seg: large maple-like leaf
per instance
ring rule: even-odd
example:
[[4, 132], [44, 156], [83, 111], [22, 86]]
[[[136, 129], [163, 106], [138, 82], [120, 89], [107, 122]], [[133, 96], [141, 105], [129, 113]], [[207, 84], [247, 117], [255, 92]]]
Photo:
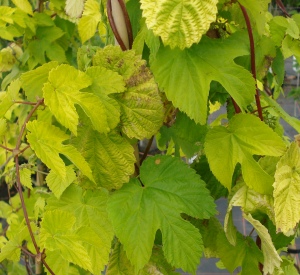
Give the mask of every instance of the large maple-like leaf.
[[297, 224], [300, 220], [300, 150], [297, 143], [293, 142], [288, 150], [278, 163], [275, 175], [274, 192], [275, 218], [276, 225], [277, 231], [281, 231], [286, 234], [291, 230], [295, 228]]
[[86, 249], [91, 260], [92, 268], [95, 274], [99, 274], [103, 269], [108, 260], [111, 244], [113, 237], [113, 230], [106, 211], [108, 197], [108, 193], [104, 190], [84, 190], [80, 187], [76, 185], [70, 185], [61, 196], [59, 200], [52, 196], [48, 201], [47, 210], [51, 212], [55, 211], [57, 209], [72, 214], [76, 219], [74, 226], [76, 230], [75, 234], [80, 237], [81, 242]]
[[141, 139], [148, 138], [157, 133], [163, 121], [163, 107], [158, 89], [150, 70], [146, 67], [146, 63], [138, 56], [136, 56], [134, 51], [130, 51], [122, 52], [120, 48], [111, 46], [98, 50], [93, 58], [93, 65], [97, 66], [101, 66], [118, 73], [122, 76], [126, 84], [124, 93], [121, 93], [110, 95], [119, 103], [121, 112], [121, 124], [122, 130], [128, 137]]
[[49, 108], [53, 114], [62, 125], [68, 128], [76, 135], [77, 133], [78, 115], [76, 111], [75, 104], [79, 105], [90, 119], [95, 130], [106, 133], [110, 130], [108, 125], [106, 111], [104, 106], [100, 99], [94, 94], [85, 92], [85, 93], [79, 91], [79, 90], [87, 87], [92, 84], [92, 80], [89, 76], [69, 65], [61, 65], [49, 72], [48, 82], [44, 84], [43, 93], [45, 99], [45, 103]]
[[123, 245], [129, 259], [135, 267], [136, 271], [140, 270], [149, 261], [156, 232], [159, 228], [162, 233], [162, 238], [164, 255], [170, 264], [191, 272], [195, 271], [203, 250], [201, 236], [197, 229], [188, 222], [183, 219], [180, 214], [185, 213], [191, 216], [204, 219], [212, 216], [215, 212], [213, 200], [203, 182], [196, 173], [180, 160], [169, 156], [158, 156], [146, 159], [140, 170], [140, 180], [133, 178], [129, 183], [124, 185], [121, 189], [113, 193], [108, 205], [109, 216], [112, 221], [116, 234]]
[[244, 180], [249, 187], [262, 194], [271, 194], [273, 190], [272, 185], [275, 179], [260, 167], [251, 155], [258, 155], [281, 156], [284, 152], [286, 148], [285, 144], [281, 138], [270, 128], [256, 117], [249, 114], [237, 114], [230, 121], [228, 127], [220, 126], [214, 127], [209, 130], [206, 137], [205, 146], [205, 150], [211, 170], [219, 181], [230, 190], [232, 182], [232, 176], [237, 163], [241, 164], [242, 171]]
[[174, 1], [166, 0], [141, 0], [141, 8], [143, 11], [143, 17], [146, 18], [146, 23], [148, 28], [153, 30], [154, 34], [161, 37], [165, 45], [170, 45], [171, 48], [178, 47], [182, 49], [200, 41], [202, 35], [206, 33], [211, 23], [216, 20], [217, 8], [217, 0], [204, 0], [200, 1], [196, 0], [172, 0]]
[[198, 123], [206, 124], [207, 112], [208, 96], [210, 88], [210, 84], [213, 80], [219, 82], [234, 99], [241, 108], [244, 108], [253, 101], [255, 92], [255, 82], [251, 74], [245, 69], [234, 62], [233, 59], [237, 57], [249, 54], [247, 47], [243, 39], [244, 33], [237, 33], [226, 39], [210, 39], [204, 36], [200, 43], [182, 51], [178, 49], [172, 50], [167, 47], [160, 47], [155, 60], [151, 65], [152, 70], [160, 88], [164, 90], [168, 99], [172, 101], [175, 107], [177, 107]]
[[133, 153], [133, 146], [117, 132], [113, 131], [107, 134], [101, 134], [92, 129], [91, 125], [89, 125], [87, 120], [83, 118], [78, 129], [78, 136], [72, 139], [72, 144], [80, 151], [91, 167], [95, 181], [98, 185], [106, 188], [110, 190], [120, 188], [124, 183], [128, 182], [130, 175], [132, 175], [134, 171], [134, 164], [136, 160]]
[[31, 132], [27, 134], [27, 139], [30, 144], [31, 148], [35, 151], [36, 155], [51, 169], [58, 175], [65, 180], [67, 173], [66, 167], [64, 162], [59, 155], [60, 154], [64, 155], [78, 167], [84, 175], [86, 175], [89, 179], [93, 180], [92, 172], [89, 166], [85, 160], [76, 148], [71, 145], [64, 145], [61, 143], [70, 137], [58, 128], [50, 124], [44, 122], [38, 121], [32, 121], [27, 124], [27, 129]]

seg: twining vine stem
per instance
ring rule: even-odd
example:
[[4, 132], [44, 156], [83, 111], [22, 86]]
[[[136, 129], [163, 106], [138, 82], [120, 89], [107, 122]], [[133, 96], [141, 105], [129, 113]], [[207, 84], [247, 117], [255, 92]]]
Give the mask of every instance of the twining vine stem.
[[251, 65], [251, 69], [254, 80], [255, 80], [256, 92], [255, 98], [257, 107], [258, 115], [262, 122], [263, 120], [262, 108], [261, 105], [259, 91], [257, 85], [256, 81], [257, 81], [256, 69], [255, 54], [255, 49], [253, 33], [249, 16], [245, 7], [239, 3], [241, 9], [247, 26], [248, 35], [249, 37], [250, 47]]
[[28, 145], [20, 151], [21, 141], [22, 143], [22, 137], [24, 133], [26, 128], [26, 124], [27, 124], [38, 107], [44, 103], [44, 99], [40, 99], [34, 106], [34, 108], [30, 111], [25, 120], [21, 128], [17, 141], [16, 146], [13, 150], [15, 162], [16, 172], [16, 178], [17, 188], [21, 202], [22, 207], [26, 223], [29, 233], [37, 254], [38, 255], [35, 256], [40, 258], [39, 260], [43, 262], [44, 265], [52, 275], [56, 275], [55, 274], [47, 264], [43, 256], [44, 256], [44, 252], [41, 253], [41, 252], [38, 246], [35, 238], [33, 232], [28, 215], [24, 199], [20, 176], [19, 154], [23, 153], [23, 152], [31, 146]]

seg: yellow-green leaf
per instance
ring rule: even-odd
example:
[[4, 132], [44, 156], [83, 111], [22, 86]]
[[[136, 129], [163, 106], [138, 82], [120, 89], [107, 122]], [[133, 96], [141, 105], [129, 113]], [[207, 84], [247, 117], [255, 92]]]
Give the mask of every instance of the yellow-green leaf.
[[23, 11], [28, 14], [33, 15], [32, 7], [28, 0], [12, 0], [12, 1], [17, 7]]
[[275, 248], [270, 235], [266, 227], [265, 227], [257, 220], [253, 218], [251, 214], [244, 214], [243, 216], [246, 220], [252, 224], [255, 229], [261, 240], [261, 249], [263, 253], [264, 258], [263, 267], [264, 274], [273, 274], [273, 273], [275, 269], [280, 267], [281, 261], [282, 261]]
[[82, 172], [85, 175], [91, 180], [93, 181], [92, 171], [91, 171], [89, 166], [77, 149], [71, 145], [64, 145], [61, 143], [70, 137], [58, 128], [52, 125], [45, 122], [39, 121], [32, 121], [27, 124], [27, 128], [30, 132], [27, 136], [28, 141], [38, 157], [49, 167], [47, 168], [53, 169], [56, 174], [65, 179], [67, 174], [67, 170], [64, 162], [58, 154], [63, 154], [77, 166]]
[[48, 186], [53, 193], [57, 198], [60, 198], [61, 195], [68, 186], [76, 179], [76, 175], [74, 171], [72, 166], [67, 166], [66, 169], [66, 176], [65, 178], [61, 177], [61, 175], [55, 173], [55, 171], [51, 170], [49, 174], [48, 174], [46, 178], [46, 182]]
[[300, 221], [300, 149], [295, 141], [293, 142], [288, 150], [283, 157], [282, 157], [277, 165], [277, 168], [275, 173], [274, 194], [275, 218], [277, 231], [281, 231], [285, 234], [288, 234], [290, 230], [293, 230]]
[[141, 0], [141, 8], [143, 11], [143, 15], [146, 19], [146, 23], [148, 28], [153, 30], [154, 34], [161, 37], [165, 45], [170, 45], [171, 48], [178, 47], [182, 49], [186, 47], [190, 47], [193, 43], [198, 43], [203, 35], [207, 32], [211, 23], [215, 21], [217, 12], [217, 0], [171, 0]]
[[80, 106], [91, 121], [94, 129], [100, 132], [107, 133], [110, 129], [108, 125], [107, 117], [105, 108], [101, 100], [95, 94], [85, 92], [78, 91], [89, 86], [92, 84], [92, 80], [88, 75], [81, 71], [77, 70], [73, 67], [69, 65], [60, 65], [49, 73], [48, 81], [43, 88], [43, 94], [45, 99], [45, 103], [49, 108], [53, 114], [61, 124], [71, 130], [72, 133], [77, 134], [78, 116], [75, 106], [75, 104]]
[[22, 168], [20, 171], [20, 180], [22, 185], [32, 190], [33, 189], [31, 179], [31, 170], [30, 170], [26, 168]]
[[94, 0], [88, 0], [85, 2], [83, 14], [78, 24], [78, 29], [79, 33], [82, 43], [86, 42], [89, 39], [95, 34], [97, 27], [97, 26], [101, 19], [100, 7], [98, 1]]

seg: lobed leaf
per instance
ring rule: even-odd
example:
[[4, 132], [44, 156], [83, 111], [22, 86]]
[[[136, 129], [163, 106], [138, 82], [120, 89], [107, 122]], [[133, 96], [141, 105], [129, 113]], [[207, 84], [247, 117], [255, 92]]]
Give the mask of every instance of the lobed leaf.
[[91, 78], [83, 72], [77, 70], [73, 67], [68, 65], [60, 65], [49, 73], [48, 81], [43, 88], [43, 94], [45, 99], [45, 103], [49, 108], [53, 114], [61, 124], [71, 130], [72, 133], [77, 134], [78, 116], [76, 111], [75, 104], [79, 105], [90, 119], [95, 130], [106, 134], [109, 130], [105, 109], [100, 99], [95, 94], [79, 92], [79, 90], [87, 87], [92, 84]]
[[249, 54], [248, 50], [243, 39], [244, 34], [239, 32], [226, 39], [211, 39], [204, 37], [200, 43], [182, 51], [178, 49], [172, 50], [167, 47], [160, 47], [155, 60], [151, 63], [151, 68], [160, 88], [164, 90], [168, 99], [172, 101], [173, 105], [185, 113], [197, 123], [205, 124], [207, 117], [207, 108], [210, 85], [213, 80], [219, 82], [233, 98], [241, 108], [246, 108], [253, 100], [255, 92], [255, 83], [251, 74], [245, 69], [234, 62], [234, 58]]
[[182, 219], [179, 213], [185, 213], [191, 216], [199, 218], [208, 218], [215, 213], [213, 201], [204, 185], [195, 172], [178, 159], [167, 156], [158, 156], [156, 157], [148, 158], [143, 164], [140, 170], [140, 181], [137, 179], [133, 179], [119, 190], [113, 193], [108, 204], [108, 208], [109, 216], [112, 221], [116, 234], [123, 245], [129, 259], [134, 266], [136, 272], [144, 267], [150, 258], [156, 231], [160, 229], [162, 233], [163, 250], [166, 258], [169, 263], [174, 266], [179, 267], [194, 273], [203, 249], [201, 237], [197, 229], [187, 221]]
[[232, 176], [237, 163], [241, 164], [242, 171], [244, 180], [247, 185], [254, 190], [262, 194], [271, 194], [273, 189], [272, 185], [274, 181], [273, 177], [263, 170], [259, 164], [253, 159], [252, 155], [259, 155], [280, 156], [284, 153], [286, 146], [280, 137], [270, 128], [256, 117], [249, 114], [237, 114], [230, 121], [228, 127], [220, 126], [214, 127], [207, 132], [205, 144], [205, 150], [211, 170], [219, 181], [230, 190], [232, 182]]
[[203, 35], [207, 32], [211, 23], [215, 21], [217, 12], [217, 0], [204, 0], [200, 1], [194, 0], [177, 0], [173, 1], [165, 0], [141, 0], [141, 8], [143, 11], [143, 17], [146, 18], [146, 23], [148, 28], [153, 30], [154, 34], [161, 37], [164, 44], [168, 45], [172, 48], [178, 47], [182, 49], [189, 47], [194, 43], [198, 43]]
[[64, 192], [59, 199], [52, 197], [48, 200], [47, 209], [52, 212], [58, 209], [64, 212], [68, 213], [76, 218], [74, 224], [75, 233], [81, 241], [83, 246], [86, 250], [91, 262], [91, 267], [94, 273], [97, 274], [104, 269], [105, 265], [108, 261], [111, 245], [114, 234], [110, 221], [108, 217], [106, 208], [108, 199], [108, 193], [102, 189], [96, 190], [85, 190], [77, 185], [70, 185]]
[[31, 132], [27, 134], [27, 139], [30, 144], [31, 148], [35, 151], [36, 155], [51, 169], [58, 175], [62, 178], [65, 179], [67, 175], [67, 170], [65, 165], [59, 154], [63, 154], [75, 164], [82, 172], [85, 175], [91, 180], [93, 181], [93, 178], [91, 170], [89, 166], [85, 160], [77, 150], [71, 145], [64, 145], [61, 143], [70, 137], [58, 128], [52, 125], [45, 122], [39, 121], [32, 121], [27, 124], [27, 129]]
[[75, 264], [83, 268], [92, 272], [92, 267], [91, 260], [86, 250], [82, 244], [78, 235], [73, 232], [72, 228], [76, 221], [76, 218], [71, 214], [67, 212], [60, 210], [56, 210], [54, 211], [47, 211], [44, 213], [42, 223], [41, 221], [40, 238], [41, 248], [46, 249], [52, 251], [60, 251], [60, 256], [66, 260]]

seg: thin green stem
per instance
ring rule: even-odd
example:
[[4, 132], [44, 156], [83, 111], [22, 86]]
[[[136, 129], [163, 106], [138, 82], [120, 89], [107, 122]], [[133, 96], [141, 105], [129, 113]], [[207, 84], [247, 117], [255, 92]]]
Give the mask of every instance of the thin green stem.
[[247, 26], [248, 35], [249, 37], [250, 47], [251, 67], [252, 74], [255, 81], [256, 93], [255, 97], [258, 113], [259, 118], [263, 121], [263, 117], [260, 99], [259, 91], [257, 85], [256, 65], [255, 56], [255, 49], [253, 33], [249, 16], [245, 7], [239, 3], [241, 9]]

